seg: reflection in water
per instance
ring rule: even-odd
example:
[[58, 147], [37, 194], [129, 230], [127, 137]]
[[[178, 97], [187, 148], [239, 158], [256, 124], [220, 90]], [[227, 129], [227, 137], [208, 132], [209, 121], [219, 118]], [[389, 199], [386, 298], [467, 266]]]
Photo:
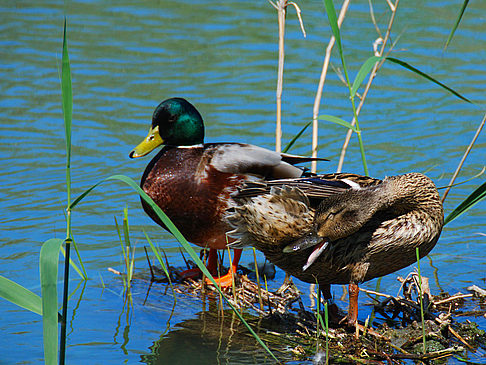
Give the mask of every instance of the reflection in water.
[[[142, 362], [149, 364], [226, 364], [230, 363], [247, 364], [258, 364], [273, 363], [268, 355], [248, 332], [232, 311], [225, 311], [223, 317], [215, 307], [207, 311], [197, 313], [194, 318], [179, 323], [165, 336], [161, 336], [150, 348], [151, 354], [141, 356]], [[257, 322], [255, 318], [250, 322]]]

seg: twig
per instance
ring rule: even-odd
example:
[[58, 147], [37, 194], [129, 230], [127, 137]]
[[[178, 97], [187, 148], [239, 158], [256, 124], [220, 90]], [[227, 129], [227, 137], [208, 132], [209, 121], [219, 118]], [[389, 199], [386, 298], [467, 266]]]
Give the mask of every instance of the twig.
[[[385, 58], [384, 58], [379, 62], [377, 62], [371, 72], [366, 85], [359, 104], [356, 110], [356, 115], [359, 115], [369, 90], [379, 68], [384, 64]], [[385, 36], [383, 40], [382, 46], [380, 50], [378, 55], [381, 56], [384, 54], [384, 51], [390, 37], [392, 26], [394, 22], [395, 17], [399, 2], [399, 0], [396, 0], [394, 7], [392, 11]], [[343, 166], [345, 154], [350, 141], [353, 130], [349, 129], [346, 135], [341, 152], [340, 158], [337, 169], [337, 172], [341, 172]], [[351, 123], [354, 127], [355, 123], [354, 117]]]
[[[322, 97], [322, 93], [326, 78], [329, 66], [332, 49], [335, 43], [335, 39], [334, 34], [330, 39], [328, 45], [326, 49], [325, 57], [318, 86], [313, 108], [313, 124], [312, 147], [312, 157], [317, 158], [318, 136], [318, 118], [320, 104]], [[345, 16], [349, 6], [350, 0], [344, 0], [338, 19], [338, 26], [341, 27]], [[312, 161], [311, 166], [311, 171], [315, 173], [317, 170], [317, 161]]]
[[107, 270], [115, 274], [116, 275], [124, 275], [124, 274], [117, 270], [110, 267], [109, 266]]
[[451, 355], [456, 352], [460, 352], [464, 349], [459, 347], [460, 348], [450, 348], [433, 352], [422, 354], [390, 354], [390, 357], [396, 359], [408, 359], [425, 360], [429, 360], [447, 355]]
[[469, 154], [484, 125], [486, 121], [486, 114], [485, 114], [472, 140], [468, 146], [460, 162], [449, 183], [449, 186], [444, 193], [443, 197], [442, 198], [442, 202], [444, 202], [450, 190], [462, 167], [465, 160]]
[[301, 16], [301, 11], [299, 6], [294, 2], [289, 2], [288, 5], [293, 5], [296, 11], [296, 14], [298, 18], [302, 33], [303, 33], [304, 39], [306, 36], [306, 32], [304, 27], [303, 20]]
[[388, 298], [394, 298], [393, 296], [386, 294], [370, 290], [366, 289], [360, 288], [360, 292], [364, 292], [368, 294], [373, 295], [382, 296]]
[[437, 306], [438, 305], [447, 303], [454, 300], [468, 298], [473, 297], [473, 294], [462, 294], [458, 295], [452, 296], [451, 297], [435, 302], [432, 303]]

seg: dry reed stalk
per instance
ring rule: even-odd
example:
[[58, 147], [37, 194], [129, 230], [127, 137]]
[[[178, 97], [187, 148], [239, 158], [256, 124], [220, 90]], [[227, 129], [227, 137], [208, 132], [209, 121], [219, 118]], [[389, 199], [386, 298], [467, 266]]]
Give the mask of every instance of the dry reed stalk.
[[[399, 0], [396, 0], [395, 4], [389, 3], [390, 7], [392, 11], [384, 39], [382, 41], [380, 50], [374, 53], [378, 56], [383, 56], [385, 48], [387, 44], [390, 37], [391, 30], [393, 25], [399, 2]], [[377, 62], [371, 72], [366, 85], [358, 106], [356, 110], [356, 115], [358, 116], [364, 104], [367, 95], [373, 81], [379, 69], [385, 61], [385, 57], [381, 61]], [[340, 158], [337, 169], [337, 172], [341, 172], [343, 165], [345, 156], [351, 137], [353, 131], [349, 129], [346, 135], [341, 152]], [[354, 126], [356, 122], [354, 118], [351, 123]]]
[[[312, 157], [317, 158], [318, 136], [318, 119], [317, 119], [319, 112], [320, 104], [322, 97], [322, 93], [329, 66], [331, 54], [333, 47], [335, 43], [335, 39], [334, 34], [330, 39], [330, 40], [326, 49], [325, 57], [319, 81], [318, 88], [315, 99], [313, 109], [313, 123], [312, 146]], [[338, 26], [341, 27], [345, 17], [347, 10], [349, 6], [350, 0], [345, 0], [342, 5], [338, 19]], [[311, 172], [315, 173], [317, 170], [317, 161], [312, 161], [311, 166]]]
[[230, 268], [229, 272], [231, 273], [232, 285], [231, 285], [233, 297], [235, 303], [238, 307], [237, 295], [236, 297], [235, 279], [233, 271], [232, 269], [233, 265], [231, 253], [229, 247], [227, 247], [228, 253], [229, 262]]
[[277, 3], [278, 16], [279, 38], [279, 45], [278, 68], [278, 77], [277, 82], [276, 101], [277, 105], [276, 126], [276, 140], [275, 147], [277, 152], [281, 152], [281, 137], [282, 133], [281, 120], [281, 102], [283, 90], [283, 80], [284, 58], [284, 43], [285, 27], [286, 5], [286, 0], [279, 0]]
[[442, 202], [444, 202], [462, 167], [465, 160], [469, 154], [484, 126], [486, 121], [486, 114], [485, 114], [472, 140], [468, 146], [450, 181], [448, 186], [442, 198]]
[[281, 125], [282, 105], [283, 81], [284, 59], [285, 54], [284, 49], [285, 26], [286, 10], [288, 5], [293, 5], [296, 11], [304, 38], [306, 35], [301, 15], [301, 11], [298, 5], [294, 2], [288, 2], [288, 0], [279, 0], [275, 3], [269, 0], [269, 3], [277, 10], [278, 14], [279, 40], [278, 72], [276, 96], [277, 111], [276, 116], [276, 139], [275, 148], [277, 152], [281, 152], [281, 143], [282, 129]]
[[263, 304], [261, 291], [261, 287], [259, 275], [257, 262], [256, 255], [256, 250], [253, 246], [253, 254], [255, 267], [255, 271], [258, 289], [258, 294], [260, 309], [264, 310], [263, 309]]

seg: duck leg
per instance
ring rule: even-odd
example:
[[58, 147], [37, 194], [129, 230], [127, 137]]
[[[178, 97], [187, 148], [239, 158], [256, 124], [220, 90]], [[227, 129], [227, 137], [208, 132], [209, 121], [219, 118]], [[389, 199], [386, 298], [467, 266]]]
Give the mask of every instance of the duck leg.
[[328, 304], [328, 318], [330, 323], [338, 324], [343, 319], [343, 315], [340, 315], [338, 306], [334, 303], [333, 299], [332, 298], [331, 287], [330, 283], [325, 285], [319, 285], [321, 293], [323, 297]]
[[344, 319], [343, 319], [348, 327], [355, 327], [357, 323], [358, 309], [358, 304], [359, 288], [357, 284], [350, 283], [349, 286], [349, 298], [348, 313]]
[[[206, 265], [206, 267], [211, 274], [211, 275], [216, 276], [217, 274], [217, 250], [210, 248]], [[198, 267], [193, 268], [189, 269], [183, 271], [179, 274], [182, 279], [185, 280], [189, 279], [196, 280], [201, 277], [202, 273]]]
[[[235, 275], [242, 252], [242, 249], [234, 249], [234, 257], [231, 263], [230, 269], [226, 275], [216, 278], [214, 278], [217, 284], [221, 287], [231, 287], [233, 280], [233, 275]], [[210, 249], [208, 266], [208, 270], [212, 273], [211, 269], [211, 265], [213, 265], [211, 253], [212, 249]], [[205, 280], [206, 284], [212, 285], [212, 282], [206, 278]], [[214, 265], [216, 269], [216, 259], [214, 259]], [[216, 251], [214, 249], [215, 254], [214, 255], [217, 259]], [[230, 260], [231, 262], [231, 257]]]
[[362, 325], [358, 323], [357, 319], [358, 313], [358, 304], [359, 288], [357, 284], [349, 283], [349, 297], [348, 314], [342, 319], [342, 323], [344, 323], [348, 328], [356, 330], [356, 336], [357, 338], [360, 332], [367, 333], [376, 337], [380, 339], [386, 340], [387, 338], [377, 332], [370, 327], [366, 328]]
[[218, 259], [217, 250], [210, 247], [208, 257], [207, 266], [206, 266], [208, 270], [213, 276], [217, 275], [217, 261]]

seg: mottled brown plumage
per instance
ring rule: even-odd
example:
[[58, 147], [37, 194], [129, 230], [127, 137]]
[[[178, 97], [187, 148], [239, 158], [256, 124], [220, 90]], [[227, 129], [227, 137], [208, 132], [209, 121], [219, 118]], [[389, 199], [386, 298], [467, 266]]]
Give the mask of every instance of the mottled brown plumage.
[[[249, 186], [250, 195], [242, 189], [237, 207], [227, 213], [227, 219], [234, 228], [229, 234], [239, 240], [232, 245], [238, 248], [249, 244], [262, 251], [269, 260], [290, 274], [306, 282], [313, 283], [317, 281], [324, 290], [325, 297], [330, 298], [330, 284], [356, 284], [400, 270], [416, 261], [416, 247], [419, 247], [420, 257], [427, 255], [437, 242], [443, 225], [443, 208], [436, 187], [427, 176], [417, 173], [409, 173], [380, 180], [351, 174], [339, 174], [321, 175], [317, 178], [287, 180], [283, 185], [278, 182], [270, 182], [259, 191], [263, 194], [258, 195], [254, 186]], [[357, 310], [352, 313], [348, 313], [348, 321], [353, 324], [356, 320]], [[357, 295], [350, 300], [350, 306], [357, 299]], [[317, 210], [312, 207], [320, 200]], [[268, 192], [267, 186], [273, 186]]]

